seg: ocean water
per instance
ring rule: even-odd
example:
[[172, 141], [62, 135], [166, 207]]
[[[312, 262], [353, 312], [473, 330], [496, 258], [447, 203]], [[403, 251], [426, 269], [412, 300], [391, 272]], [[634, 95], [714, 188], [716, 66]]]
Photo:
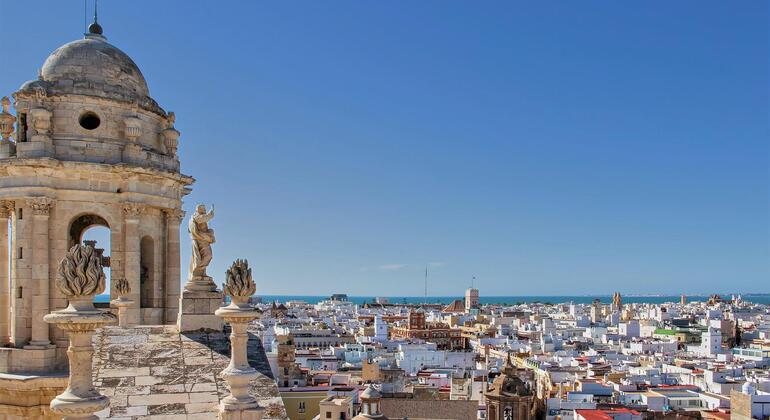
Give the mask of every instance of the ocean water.
[[[511, 305], [519, 303], [551, 303], [555, 304], [572, 302], [586, 304], [591, 303], [594, 299], [598, 299], [605, 303], [611, 303], [612, 299], [611, 295], [520, 296], [483, 296], [479, 298], [480, 304], [498, 304]], [[430, 296], [426, 298], [422, 296], [399, 296], [387, 298], [391, 304], [418, 304], [422, 303], [437, 304], [448, 304], [457, 299], [463, 300], [463, 296]], [[668, 295], [643, 296], [623, 295], [623, 303], [651, 303], [680, 302], [680, 296]], [[299, 300], [314, 304], [329, 298], [329, 296], [277, 295], [256, 295], [262, 298], [263, 302]], [[762, 304], [770, 304], [770, 294], [745, 294], [741, 297], [746, 301]], [[348, 299], [355, 304], [372, 303], [376, 300], [374, 296], [349, 296]], [[687, 295], [687, 301], [704, 301], [709, 299], [708, 295]], [[95, 302], [109, 302], [109, 295], [105, 294], [96, 296]], [[731, 295], [721, 295], [728, 299]]]

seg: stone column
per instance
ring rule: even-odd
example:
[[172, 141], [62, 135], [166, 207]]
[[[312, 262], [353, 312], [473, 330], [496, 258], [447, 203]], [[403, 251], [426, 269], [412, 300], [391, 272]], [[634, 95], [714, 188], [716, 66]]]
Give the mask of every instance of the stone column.
[[177, 209], [164, 209], [166, 224], [166, 234], [165, 277], [164, 275], [166, 293], [164, 297], [165, 317], [165, 323], [172, 324], [177, 320], [179, 305], [181, 283], [180, 254], [180, 225], [185, 215], [184, 211]]
[[30, 341], [31, 310], [30, 298], [33, 294], [32, 279], [31, 248], [32, 238], [32, 221], [31, 210], [26, 205], [26, 201], [16, 202], [16, 208], [12, 217], [11, 262], [11, 289], [12, 315], [10, 320], [11, 324], [11, 341], [19, 348]]
[[10, 265], [8, 245], [8, 221], [15, 204], [11, 201], [0, 201], [0, 346], [10, 342], [10, 314], [11, 310], [10, 305], [10, 284], [9, 271]]
[[137, 203], [125, 203], [124, 208], [125, 225], [124, 234], [124, 276], [128, 281], [132, 292], [128, 295], [134, 305], [129, 306], [126, 311], [127, 325], [136, 325], [141, 322], [140, 305], [141, 282], [140, 284], [141, 269], [140, 240], [138, 227], [140, 215], [144, 212], [144, 205]]
[[236, 260], [227, 272], [227, 277], [225, 285], [225, 293], [231, 296], [231, 304], [216, 310], [215, 314], [231, 325], [231, 357], [230, 364], [220, 374], [228, 383], [231, 393], [220, 402], [218, 418], [222, 420], [261, 420], [263, 411], [254, 397], [249, 394], [250, 381], [259, 376], [256, 370], [249, 365], [247, 358], [248, 324], [259, 316], [255, 308], [248, 303], [250, 296], [254, 294], [255, 287], [247, 261], [243, 260]]
[[43, 317], [49, 312], [49, 259], [50, 255], [49, 244], [49, 223], [50, 211], [55, 201], [47, 197], [36, 197], [27, 200], [27, 204], [32, 212], [32, 239], [31, 243], [32, 273], [33, 290], [30, 290], [32, 307], [31, 338], [29, 344], [24, 348], [42, 349], [51, 346], [49, 335], [49, 325], [43, 321]]
[[96, 329], [115, 322], [115, 316], [108, 312], [96, 309], [93, 304], [93, 297], [105, 290], [105, 277], [101, 264], [92, 247], [78, 244], [72, 247], [59, 265], [60, 280], [57, 284], [58, 288], [68, 298], [69, 306], [65, 309], [46, 315], [44, 321], [55, 324], [69, 335], [70, 344], [67, 353], [69, 361], [69, 379], [67, 389], [50, 403], [52, 412], [62, 416], [64, 420], [98, 420], [94, 413], [100, 411], [109, 406], [109, 398], [101, 394], [94, 388], [92, 378], [93, 349], [92, 337]]

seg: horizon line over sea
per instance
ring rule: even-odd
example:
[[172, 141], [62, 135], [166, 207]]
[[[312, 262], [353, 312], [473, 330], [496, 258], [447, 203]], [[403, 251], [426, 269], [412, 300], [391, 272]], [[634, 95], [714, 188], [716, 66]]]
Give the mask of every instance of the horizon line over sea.
[[[526, 303], [542, 303], [559, 304], [568, 303], [587, 304], [598, 298], [602, 303], [611, 303], [613, 295], [541, 295], [479, 296], [479, 304], [491, 304], [512, 305]], [[348, 300], [355, 304], [374, 303], [376, 298], [387, 299], [390, 304], [448, 304], [457, 299], [463, 300], [464, 296], [396, 296], [355, 296], [349, 295]], [[261, 298], [263, 302], [273, 302], [302, 301], [312, 304], [329, 299], [331, 295], [262, 295], [258, 294], [254, 296]], [[658, 304], [670, 302], [679, 302], [681, 295], [622, 295], [623, 303], [649, 303]], [[760, 304], [770, 304], [770, 294], [766, 293], [756, 294], [741, 294], [744, 301]], [[709, 299], [709, 295], [685, 295], [688, 301], [705, 301]], [[109, 302], [109, 294], [102, 294], [95, 297], [96, 302]], [[720, 294], [724, 297], [728, 297], [734, 294]]]

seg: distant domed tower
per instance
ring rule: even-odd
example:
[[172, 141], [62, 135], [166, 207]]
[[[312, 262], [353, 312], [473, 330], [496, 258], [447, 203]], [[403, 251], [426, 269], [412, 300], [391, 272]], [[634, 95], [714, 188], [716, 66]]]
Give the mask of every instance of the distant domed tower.
[[381, 413], [381, 393], [370, 383], [365, 390], [360, 394], [361, 406], [361, 410], [359, 414], [351, 420], [364, 420], [369, 419], [388, 420], [388, 418]]
[[[174, 114], [163, 110], [150, 96], [146, 81], [138, 67], [130, 57], [107, 41], [100, 26], [94, 22], [83, 39], [68, 43], [55, 50], [44, 62], [37, 79], [25, 83], [13, 94], [16, 117], [14, 142], [4, 135], [0, 147], [0, 216], [10, 218], [11, 229], [0, 229], [0, 338], [18, 348], [49, 349], [56, 338], [60, 346], [67, 346], [64, 334], [43, 322], [42, 317], [51, 311], [66, 307], [67, 301], [54, 285], [58, 263], [70, 247], [83, 241], [84, 231], [96, 225], [110, 229], [110, 244], [103, 262], [111, 269], [111, 278], [126, 278], [130, 285], [132, 305], [128, 311], [129, 324], [171, 324], [176, 322], [180, 290], [179, 226], [183, 216], [182, 201], [194, 179], [181, 173], [177, 152], [179, 133], [174, 127]], [[8, 234], [10, 238], [11, 291], [6, 286]], [[59, 362], [66, 360], [62, 351]], [[4, 111], [1, 120], [11, 113]]]
[[519, 377], [518, 370], [513, 364], [509, 354], [501, 374], [495, 378], [489, 389], [485, 391], [484, 396], [487, 402], [487, 420], [519, 420], [536, 418], [537, 411], [536, 398], [530, 385]]

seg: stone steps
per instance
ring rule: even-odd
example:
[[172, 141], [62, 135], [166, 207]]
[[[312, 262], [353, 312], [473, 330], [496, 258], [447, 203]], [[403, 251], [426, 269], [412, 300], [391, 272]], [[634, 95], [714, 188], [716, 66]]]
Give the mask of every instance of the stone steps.
[[[215, 419], [218, 401], [229, 393], [226, 384], [218, 373], [229, 364], [230, 345], [227, 336], [222, 333], [193, 333], [179, 334], [174, 326], [139, 326], [132, 328], [106, 327], [98, 331], [94, 338], [95, 349], [94, 360], [94, 381], [100, 391], [111, 398], [110, 408], [98, 414], [100, 418], [119, 419]], [[283, 405], [260, 341], [256, 336], [251, 336], [249, 342], [249, 361], [262, 375], [252, 383], [252, 393], [266, 410], [263, 419], [287, 419]]]

